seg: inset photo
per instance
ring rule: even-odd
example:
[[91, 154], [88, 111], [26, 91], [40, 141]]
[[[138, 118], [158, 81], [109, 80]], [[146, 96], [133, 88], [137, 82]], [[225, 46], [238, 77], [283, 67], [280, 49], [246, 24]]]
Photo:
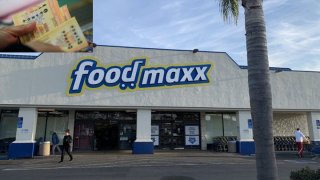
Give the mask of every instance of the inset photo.
[[18, 0], [0, 0], [0, 52], [93, 52], [93, 0], [28, 0], [24, 1]]

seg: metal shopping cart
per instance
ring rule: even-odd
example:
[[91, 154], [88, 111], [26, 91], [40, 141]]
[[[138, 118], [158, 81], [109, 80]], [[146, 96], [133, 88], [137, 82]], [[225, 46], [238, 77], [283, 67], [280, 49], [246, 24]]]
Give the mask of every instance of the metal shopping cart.
[[304, 144], [304, 148], [307, 152], [311, 153], [312, 157], [313, 160], [318, 159], [320, 156], [320, 142], [316, 142], [312, 141], [314, 142], [308, 141], [311, 143], [306, 143]]

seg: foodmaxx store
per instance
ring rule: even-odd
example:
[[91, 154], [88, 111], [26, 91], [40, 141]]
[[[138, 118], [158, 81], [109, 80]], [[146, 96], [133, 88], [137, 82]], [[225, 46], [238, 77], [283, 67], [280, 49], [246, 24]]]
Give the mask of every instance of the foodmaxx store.
[[[195, 53], [191, 51], [102, 46], [98, 46], [93, 54], [73, 53], [43, 53], [34, 60], [20, 60], [11, 58], [2, 58], [0, 62], [0, 81], [2, 85], [0, 91], [0, 106], [1, 110], [0, 123], [0, 139], [15, 138], [9, 149], [9, 158], [32, 157], [35, 151], [35, 145], [37, 140], [41, 139], [45, 141], [51, 140], [51, 132], [56, 131], [61, 140], [65, 129], [69, 128], [74, 138], [73, 145], [74, 150], [111, 150], [132, 149], [133, 154], [148, 154], [153, 153], [155, 149], [195, 149], [210, 150], [214, 137], [236, 137], [238, 144], [238, 152], [242, 154], [254, 154], [254, 142], [252, 132], [252, 121], [250, 113], [247, 76], [247, 69], [239, 66], [224, 52], [199, 52]], [[295, 128], [299, 127], [315, 143], [320, 142], [320, 79], [320, 72], [304, 72], [287, 69], [276, 68], [270, 70], [273, 96], [274, 120], [274, 136], [292, 136]]]

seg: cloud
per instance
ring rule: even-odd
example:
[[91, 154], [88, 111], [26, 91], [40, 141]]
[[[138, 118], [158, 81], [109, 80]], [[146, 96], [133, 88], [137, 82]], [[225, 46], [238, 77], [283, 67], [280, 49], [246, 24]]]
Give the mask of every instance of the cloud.
[[288, 0], [280, 0], [282, 1], [276, 0], [265, 0], [263, 3], [264, 11], [267, 13], [269, 13], [273, 11], [277, 10], [277, 8], [280, 8], [288, 3]]
[[302, 26], [299, 24], [290, 23], [286, 22], [283, 22], [270, 29], [269, 42], [269, 54], [270, 64], [273, 66], [286, 66], [291, 67], [298, 70], [313, 70], [320, 71], [320, 63], [316, 64], [315, 59], [318, 59], [320, 52], [320, 35], [318, 29], [320, 29], [320, 22], [316, 22], [306, 23]]
[[[245, 33], [243, 8], [240, 8], [240, 13], [238, 25], [228, 24], [224, 23], [219, 11], [218, 2], [209, 0], [196, 0], [192, 1], [184, 0], [171, 1], [167, 0], [144, 3], [145, 1], [110, 1], [105, 2], [101, 0], [98, 3], [102, 3], [95, 12], [94, 30], [95, 41], [101, 44], [161, 48], [182, 49], [190, 49], [197, 48], [201, 50], [216, 51], [222, 51], [226, 52], [239, 64], [246, 65], [246, 60]], [[266, 0], [264, 3], [265, 17], [267, 29], [268, 47], [270, 65], [274, 66], [287, 67], [298, 70], [315, 70], [319, 71], [320, 62], [318, 62], [320, 54], [320, 38], [318, 30], [320, 27], [320, 3], [313, 0], [297, 1], [293, 2], [288, 0]]]
[[167, 10], [169, 10], [181, 7], [181, 6], [183, 2], [181, 1], [176, 1], [178, 0], [175, 1], [170, 3], [166, 3], [166, 4], [160, 7], [160, 9]]

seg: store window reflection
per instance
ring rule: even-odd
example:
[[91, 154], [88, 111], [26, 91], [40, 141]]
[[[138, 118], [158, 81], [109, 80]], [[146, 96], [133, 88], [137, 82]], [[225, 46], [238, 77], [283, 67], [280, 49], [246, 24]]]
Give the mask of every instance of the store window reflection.
[[208, 142], [209, 145], [211, 141], [214, 137], [225, 136], [237, 136], [238, 134], [237, 122], [235, 113], [207, 113], [205, 117], [206, 128], [206, 132], [205, 136]]
[[14, 141], [16, 137], [17, 123], [18, 114], [18, 110], [3, 110], [1, 111], [0, 112], [0, 153], [7, 153], [8, 149], [10, 143]]
[[54, 130], [57, 134], [60, 140], [60, 144], [61, 144], [64, 134], [65, 129], [67, 129], [68, 123], [68, 111], [50, 111], [52, 112], [39, 111], [38, 114], [37, 125], [36, 134], [35, 139], [36, 137], [36, 141], [51, 141], [51, 135]]

